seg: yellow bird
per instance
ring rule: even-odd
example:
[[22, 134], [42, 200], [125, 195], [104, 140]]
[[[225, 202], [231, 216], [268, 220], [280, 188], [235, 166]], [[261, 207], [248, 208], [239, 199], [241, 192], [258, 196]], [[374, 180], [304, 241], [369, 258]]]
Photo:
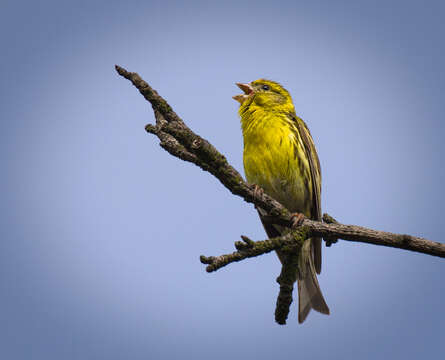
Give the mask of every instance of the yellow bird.
[[[316, 220], [321, 220], [320, 196], [321, 192], [321, 173], [319, 160], [312, 137], [304, 121], [296, 115], [294, 106], [289, 92], [276, 82], [263, 79], [244, 84], [236, 83], [245, 94], [232, 97], [240, 103], [239, 112], [244, 141], [243, 161], [247, 181], [260, 187], [268, 194], [294, 213], [297, 220], [301, 221], [303, 216]], [[320, 290], [316, 274], [321, 272], [321, 238], [312, 238], [305, 241], [299, 253], [287, 254], [277, 251], [281, 263], [295, 264], [293, 283], [298, 280], [299, 306], [298, 320], [301, 324], [306, 318], [311, 308], [323, 314], [329, 314], [329, 309]], [[279, 236], [286, 230], [280, 226], [262, 223], [270, 238]], [[258, 209], [260, 218], [265, 215], [264, 210]]]

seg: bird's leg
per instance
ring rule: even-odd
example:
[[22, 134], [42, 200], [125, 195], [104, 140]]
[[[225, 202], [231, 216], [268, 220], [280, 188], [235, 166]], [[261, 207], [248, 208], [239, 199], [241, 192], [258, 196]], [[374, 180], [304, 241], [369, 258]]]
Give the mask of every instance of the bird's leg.
[[303, 222], [305, 218], [305, 214], [296, 212], [291, 214], [291, 218], [292, 228], [296, 228], [302, 225]]
[[[256, 200], [264, 194], [264, 190], [259, 186], [257, 184], [253, 184], [253, 195]], [[256, 210], [259, 210], [258, 209], [257, 205], [254, 205]]]
[[257, 184], [253, 184], [253, 194], [254, 198], [258, 198], [262, 196], [264, 194], [264, 190], [259, 186]]

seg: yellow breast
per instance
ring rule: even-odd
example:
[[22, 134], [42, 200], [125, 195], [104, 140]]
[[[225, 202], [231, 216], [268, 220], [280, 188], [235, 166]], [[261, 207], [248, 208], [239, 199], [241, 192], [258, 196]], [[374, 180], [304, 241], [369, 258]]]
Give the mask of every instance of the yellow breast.
[[310, 166], [306, 157], [303, 144], [296, 128], [286, 114], [270, 113], [266, 112], [262, 113], [257, 112], [254, 117], [250, 117], [242, 120], [244, 144], [243, 162], [247, 181], [261, 186], [267, 194], [271, 196], [288, 208], [291, 212], [301, 212], [309, 216], [312, 202], [312, 185], [310, 179]]

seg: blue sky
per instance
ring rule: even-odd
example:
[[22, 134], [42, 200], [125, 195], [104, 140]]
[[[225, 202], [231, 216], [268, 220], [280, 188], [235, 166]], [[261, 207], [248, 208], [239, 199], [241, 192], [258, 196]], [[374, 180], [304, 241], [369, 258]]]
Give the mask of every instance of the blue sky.
[[144, 131], [144, 124], [154, 121], [151, 108], [131, 85], [115, 73], [114, 63], [137, 72], [164, 96], [191, 128], [214, 144], [242, 172], [242, 140], [236, 102], [230, 97], [240, 92], [234, 84], [264, 77], [279, 81], [291, 92], [298, 114], [308, 123], [317, 146], [323, 171], [322, 208], [342, 222], [395, 232], [412, 234], [443, 242], [444, 167], [445, 45], [443, 41], [445, 6], [440, 1], [316, 1], [240, 2], [110, 1], [48, 2], [5, 1], [0, 10], [1, 68], [1, 176], [0, 309], [1, 319], [0, 356], [6, 359], [108, 359], [245, 358], [266, 359], [273, 357], [315, 359], [437, 358], [443, 349], [444, 260], [405, 251], [343, 241], [325, 250], [320, 284], [332, 314], [328, 317], [312, 312], [305, 323], [298, 326], [296, 305], [292, 307], [287, 326], [275, 325], [273, 316], [280, 265], [273, 254], [235, 264], [210, 275], [199, 262], [199, 254], [215, 255], [231, 251], [241, 233], [258, 240], [266, 237], [253, 207], [230, 194], [217, 180], [193, 166], [173, 158], [158, 146], [158, 140]]

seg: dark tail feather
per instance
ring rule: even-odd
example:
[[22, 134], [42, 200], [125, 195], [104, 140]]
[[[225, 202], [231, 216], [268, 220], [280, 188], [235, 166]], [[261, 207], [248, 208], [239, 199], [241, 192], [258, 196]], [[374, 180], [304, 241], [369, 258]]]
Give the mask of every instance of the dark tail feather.
[[299, 323], [303, 323], [312, 308], [321, 313], [329, 315], [330, 312], [328, 307], [321, 292], [317, 278], [312, 255], [311, 242], [308, 238], [304, 243], [300, 253], [299, 270], [300, 268], [300, 277], [298, 281], [299, 303], [299, 312], [298, 319]]

